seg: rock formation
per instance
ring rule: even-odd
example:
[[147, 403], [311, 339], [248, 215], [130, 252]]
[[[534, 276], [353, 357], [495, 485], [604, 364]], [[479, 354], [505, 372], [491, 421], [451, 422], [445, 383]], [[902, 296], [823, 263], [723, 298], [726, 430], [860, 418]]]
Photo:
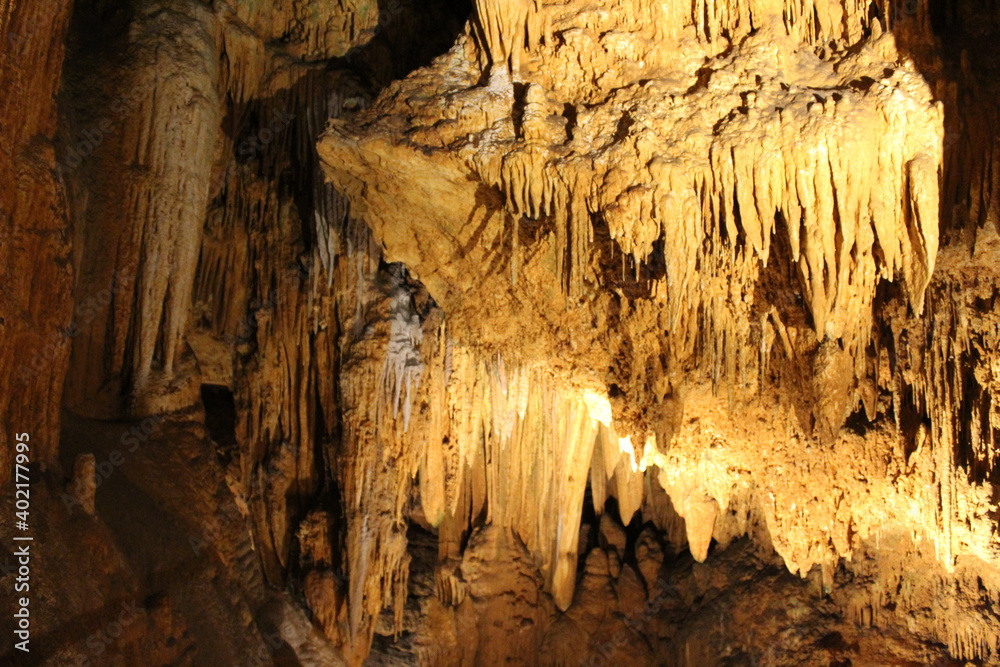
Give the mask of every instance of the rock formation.
[[965, 0], [380, 0], [261, 2], [175, 0], [0, 1], [1, 76], [13, 94], [0, 107], [0, 152], [11, 178], [0, 188], [5, 285], [0, 302], [3, 536], [15, 532], [13, 432], [30, 432], [37, 617], [33, 636], [41, 664], [951, 664], [1000, 662], [1000, 544], [997, 528], [1000, 421], [1000, 156], [996, 38], [1000, 33], [1000, 3]]

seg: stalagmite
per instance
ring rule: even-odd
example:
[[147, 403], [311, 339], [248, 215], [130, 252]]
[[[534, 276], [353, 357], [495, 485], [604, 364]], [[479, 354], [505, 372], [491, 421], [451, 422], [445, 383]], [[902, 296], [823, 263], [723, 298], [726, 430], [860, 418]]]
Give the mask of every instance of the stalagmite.
[[95, 511], [95, 496], [97, 485], [96, 462], [93, 454], [79, 455], [74, 463], [72, 480], [69, 485], [67, 490], [73, 498], [87, 514], [93, 515]]

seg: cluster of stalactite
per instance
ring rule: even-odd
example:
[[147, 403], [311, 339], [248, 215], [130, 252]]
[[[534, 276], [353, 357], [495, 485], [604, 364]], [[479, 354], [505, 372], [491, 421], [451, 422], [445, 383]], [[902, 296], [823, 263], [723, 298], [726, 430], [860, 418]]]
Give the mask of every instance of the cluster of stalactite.
[[[70, 334], [61, 335], [65, 312], [51, 309], [52, 327], [36, 321], [36, 333], [52, 335], [65, 359], [73, 347], [70, 369], [46, 369], [47, 395], [62, 394], [62, 375], [67, 378], [66, 407], [81, 415], [106, 418], [162, 413], [197, 405], [200, 384], [230, 388], [237, 408], [235, 448], [225, 452], [226, 480], [250, 528], [253, 548], [270, 585], [290, 586], [289, 571], [342, 569], [339, 532], [322, 555], [308, 558], [296, 548], [296, 535], [310, 510], [329, 501], [335, 487], [354, 488], [350, 451], [368, 442], [343, 425], [345, 400], [343, 387], [368, 386], [342, 371], [356, 341], [363, 347], [368, 317], [387, 297], [381, 287], [387, 276], [379, 247], [364, 225], [349, 218], [347, 201], [322, 179], [314, 144], [329, 118], [365, 107], [376, 87], [436, 47], [408, 25], [446, 13], [442, 5], [419, 15], [409, 3], [395, 3], [381, 15], [373, 3], [296, 3], [283, 8], [257, 3], [207, 5], [179, 0], [149, 1], [126, 7], [110, 3], [78, 3], [70, 68], [64, 73], [61, 174], [69, 195], [62, 239], [72, 241], [78, 311]], [[352, 627], [360, 637], [358, 654], [366, 653], [371, 634], [355, 620]], [[64, 35], [69, 10], [54, 17], [53, 35]], [[353, 632], [336, 629], [329, 635], [345, 645]], [[331, 515], [344, 532], [362, 525]], [[395, 588], [405, 596], [405, 576]]]
[[[597, 281], [589, 271], [593, 242], [592, 216], [601, 216], [618, 251], [631, 257], [635, 271], [656, 252], [667, 270], [651, 291], [667, 308], [670, 334], [685, 352], [706, 318], [722, 321], [734, 307], [730, 286], [722, 285], [721, 300], [707, 287], [719, 273], [751, 294], [759, 270], [770, 262], [772, 241], [786, 245], [786, 257], [797, 269], [816, 338], [841, 341], [860, 365], [873, 328], [872, 301], [879, 280], [901, 279], [914, 312], [920, 313], [938, 248], [938, 173], [942, 158], [943, 112], [930, 103], [930, 93], [917, 72], [894, 67], [891, 37], [872, 40], [859, 55], [828, 64], [828, 80], [821, 82], [824, 63], [812, 55], [792, 56], [793, 43], [763, 28], [726, 56], [700, 70], [706, 84], [687, 95], [671, 94], [653, 82], [615, 94], [617, 104], [577, 112], [573, 137], [566, 137], [566, 119], [553, 110], [559, 107], [538, 84], [527, 84], [519, 132], [514, 136], [477, 142], [471, 158], [481, 179], [503, 191], [512, 218], [552, 218], [557, 271], [572, 298]], [[730, 356], [748, 343], [738, 331], [727, 331]], [[780, 70], [757, 59], [779, 48]], [[595, 154], [593, 148], [617, 132], [620, 136]], [[789, 75], [809, 71], [807, 81]]]
[[[446, 332], [424, 331], [421, 383], [413, 414], [439, 414], [447, 404], [452, 416], [416, 422], [420, 497], [424, 519], [438, 528], [442, 561], [455, 562], [463, 537], [484, 523], [512, 528], [533, 555], [559, 608], [571, 602], [573, 585], [561, 568], [567, 544], [538, 539], [539, 518], [518, 511], [524, 491], [518, 471], [531, 469], [535, 503], [554, 496], [575, 513], [586, 475], [597, 512], [611, 494], [626, 524], [638, 509], [703, 560], [712, 545], [749, 534], [772, 545], [793, 572], [819, 571], [830, 589], [838, 561], [897, 532], [928, 545], [946, 574], [964, 557], [995, 562], [990, 487], [996, 435], [994, 362], [993, 274], [971, 296], [957, 293], [970, 277], [952, 271], [953, 254], [934, 282], [941, 234], [957, 237], [984, 224], [994, 208], [989, 168], [993, 132], [955, 144], [945, 132], [964, 132], [943, 106], [956, 100], [935, 59], [917, 51], [934, 47], [927, 3], [694, 3], [637, 3], [633, 14], [541, 3], [477, 3], [474, 33], [436, 66], [389, 90], [360, 125], [335, 124], [319, 147], [329, 175], [370, 225], [391, 259], [403, 261], [420, 277], [446, 314]], [[995, 649], [959, 620], [928, 631], [963, 655], [987, 655]], [[555, 475], [530, 457], [554, 443]], [[447, 575], [448, 599], [461, 600], [462, 579]], [[644, 12], [676, 12], [677, 21], [643, 21]], [[978, 255], [991, 256], [991, 241], [979, 231]], [[576, 530], [559, 511], [557, 535]], [[959, 161], [965, 174], [947, 173]]]
[[[665, 2], [616, 0], [605, 7], [581, 7], [537, 0], [475, 0], [475, 34], [482, 47], [482, 63], [507, 68], [518, 78], [522, 75], [521, 68], [533, 52], [567, 38], [562, 30], [572, 20], [571, 31], [594, 30], [614, 16], [614, 30], [641, 35], [644, 41], [672, 44], [690, 33], [704, 43], [736, 43], [763, 26], [774, 23], [798, 42], [828, 48], [840, 49], [857, 43], [867, 35], [884, 29], [929, 34], [931, 30], [930, 3], [924, 0], [754, 0], [739, 3], [711, 0], [669, 0]], [[642, 46], [621, 33], [610, 38], [630, 41], [641, 50]], [[554, 33], [560, 33], [559, 40], [553, 40]]]

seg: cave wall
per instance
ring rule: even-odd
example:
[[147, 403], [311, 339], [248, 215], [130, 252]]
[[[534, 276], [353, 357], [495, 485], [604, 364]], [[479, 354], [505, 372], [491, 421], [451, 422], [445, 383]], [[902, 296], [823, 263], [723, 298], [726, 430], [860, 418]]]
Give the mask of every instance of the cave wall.
[[[10, 438], [30, 425], [34, 433], [34, 460], [45, 464], [54, 462], [58, 448], [59, 407], [70, 344], [64, 329], [74, 308], [70, 291], [73, 277], [70, 255], [69, 214], [64, 184], [59, 174], [55, 142], [59, 124], [56, 98], [65, 51], [64, 44], [72, 7], [71, 2], [58, 2], [45, 6], [7, 2], [0, 13], [0, 35], [3, 39], [2, 74], [5, 91], [2, 112], [5, 123], [2, 148], [3, 172], [8, 175], [2, 187], [0, 207], [4, 219], [0, 247], [4, 286], [0, 319], [4, 341], [0, 355], [0, 410]], [[3, 445], [1, 480], [6, 484], [13, 474], [14, 445]], [[36, 101], [29, 106], [23, 102], [28, 99]]]

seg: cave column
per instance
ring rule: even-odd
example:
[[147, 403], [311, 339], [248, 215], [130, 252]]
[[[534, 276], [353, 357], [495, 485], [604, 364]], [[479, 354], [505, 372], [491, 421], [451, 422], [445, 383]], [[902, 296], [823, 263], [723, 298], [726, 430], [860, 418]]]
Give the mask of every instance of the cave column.
[[93, 186], [81, 223], [82, 265], [76, 293], [78, 303], [98, 294], [110, 293], [108, 306], [81, 324], [81, 331], [74, 344], [67, 397], [68, 407], [90, 416], [111, 417], [124, 413], [147, 414], [183, 407], [197, 399], [193, 388], [172, 386], [187, 324], [203, 223], [208, 202], [216, 132], [220, 122], [216, 17], [208, 7], [192, 0], [148, 0], [138, 3], [129, 33], [127, 53], [116, 74], [124, 84], [114, 103], [125, 112], [119, 129], [99, 143], [93, 158], [111, 175]]

